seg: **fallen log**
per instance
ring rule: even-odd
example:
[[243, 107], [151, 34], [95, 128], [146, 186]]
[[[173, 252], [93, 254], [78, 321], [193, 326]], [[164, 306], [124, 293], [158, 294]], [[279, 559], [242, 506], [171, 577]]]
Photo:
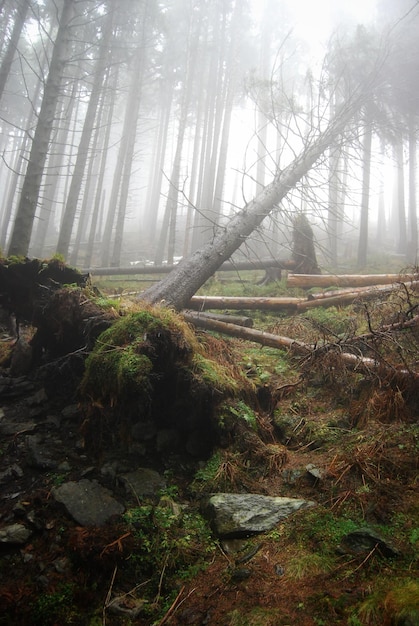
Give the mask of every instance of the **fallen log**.
[[339, 275], [331, 274], [327, 275], [307, 274], [289, 274], [287, 278], [287, 287], [309, 288], [316, 287], [328, 287], [332, 286], [343, 287], [357, 287], [377, 285], [386, 285], [394, 283], [417, 281], [419, 278], [419, 274], [393, 274], [359, 275]]
[[201, 318], [205, 318], [227, 323], [234, 324], [238, 326], [243, 326], [248, 328], [253, 327], [253, 320], [251, 317], [235, 315], [227, 314], [218, 314], [207, 312], [202, 311], [198, 313]]
[[365, 375], [378, 374], [394, 381], [410, 379], [419, 380], [419, 373], [413, 371], [406, 368], [394, 368], [380, 360], [343, 351], [341, 346], [337, 344], [312, 345], [290, 338], [250, 328], [241, 327], [223, 322], [203, 317], [198, 313], [186, 311], [182, 314], [187, 322], [197, 327], [257, 343], [261, 345], [281, 349], [287, 349], [293, 354], [305, 357], [311, 357], [333, 351], [337, 355], [344, 366], [351, 370]]
[[[311, 294], [306, 301], [296, 304], [299, 311], [321, 306], [325, 307], [346, 305], [352, 303], [357, 300], [361, 301], [381, 295], [388, 294], [401, 288], [401, 283], [387, 285], [380, 285], [364, 287], [360, 287], [356, 289], [344, 289], [331, 292], [323, 292], [316, 294]], [[417, 287], [419, 284], [418, 280], [408, 283], [402, 283], [409, 287]]]
[[257, 309], [270, 310], [279, 310], [283, 309], [290, 310], [296, 310], [300, 302], [305, 302], [306, 298], [282, 297], [241, 297], [219, 296], [193, 296], [188, 305], [188, 308], [198, 309], [201, 311], [207, 309], [226, 309], [253, 310]]
[[276, 348], [291, 349], [297, 354], [307, 355], [310, 354], [314, 347], [290, 338], [249, 328], [247, 328], [209, 318], [199, 313], [188, 311], [184, 311], [183, 316], [187, 322], [197, 327], [217, 332], [231, 336], [256, 342], [262, 345]]
[[[141, 263], [137, 263], [126, 267], [101, 267], [85, 269], [81, 271], [92, 276], [132, 275], [169, 274], [172, 270], [176, 268], [178, 264], [170, 265], [166, 264], [162, 265], [148, 265]], [[222, 264], [216, 271], [221, 272], [261, 270], [267, 270], [271, 268], [294, 270], [296, 269], [296, 263], [292, 260], [272, 260], [260, 261], [239, 262], [235, 263], [229, 261]]]

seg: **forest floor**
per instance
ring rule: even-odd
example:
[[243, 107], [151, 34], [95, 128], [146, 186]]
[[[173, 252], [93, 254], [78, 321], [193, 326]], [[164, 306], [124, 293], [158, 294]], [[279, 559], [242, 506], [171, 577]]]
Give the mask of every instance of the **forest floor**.
[[[394, 389], [338, 367], [309, 367], [284, 352], [240, 340], [226, 340], [241, 361], [241, 365], [259, 390], [259, 408], [252, 414], [267, 446], [282, 447], [284, 456], [259, 464], [232, 440], [215, 447], [208, 459], [188, 460], [168, 455], [155, 459], [154, 468], [164, 477], [165, 487], [150, 499], [126, 498], [117, 482], [118, 472], [134, 469], [139, 460], [116, 444], [92, 451], [86, 448], [83, 439], [85, 416], [79, 407], [76, 387], [69, 391], [67, 372], [62, 371], [63, 384], [50, 383], [38, 371], [14, 378], [6, 366], [1, 374], [0, 513], [0, 624], [22, 626], [99, 626], [159, 625], [262, 626], [380, 625], [409, 626], [419, 625], [419, 519], [418, 474], [419, 440], [417, 391]], [[215, 491], [244, 492], [303, 498], [316, 502], [316, 507], [296, 513], [268, 532], [232, 541], [220, 540], [210, 532], [200, 517], [200, 500]], [[97, 528], [76, 523], [51, 494], [67, 480], [78, 481], [87, 478], [109, 486], [126, 508], [125, 514]], [[288, 320], [260, 316], [263, 327], [278, 333], [308, 333], [307, 318]], [[310, 319], [311, 331], [347, 323], [354, 311], [324, 310]], [[3, 347], [14, 345], [3, 328]]]

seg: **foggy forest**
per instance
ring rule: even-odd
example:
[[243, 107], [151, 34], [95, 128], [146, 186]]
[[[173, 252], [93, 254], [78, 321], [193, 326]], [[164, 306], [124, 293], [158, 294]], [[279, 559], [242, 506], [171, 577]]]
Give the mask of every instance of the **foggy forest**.
[[362, 270], [372, 252], [387, 250], [414, 265], [417, 252], [416, 171], [418, 6], [411, 0], [380, 0], [362, 3], [318, 2], [265, 1], [153, 2], [146, 0], [3, 0], [0, 5], [2, 44], [0, 61], [1, 135], [1, 217], [0, 248], [4, 254], [44, 258], [57, 254], [78, 268], [175, 263], [211, 242], [246, 206], [310, 149], [331, 122], [335, 125], [313, 159], [308, 159], [294, 180], [264, 210], [263, 218], [229, 252], [238, 261], [285, 257], [290, 246], [290, 225], [297, 214], [304, 213], [315, 230], [316, 245], [323, 267], [335, 270], [351, 260]]
[[419, 279], [417, 193], [417, 141], [419, 125], [419, 0], [0, 0], [0, 626], [419, 626], [419, 365]]

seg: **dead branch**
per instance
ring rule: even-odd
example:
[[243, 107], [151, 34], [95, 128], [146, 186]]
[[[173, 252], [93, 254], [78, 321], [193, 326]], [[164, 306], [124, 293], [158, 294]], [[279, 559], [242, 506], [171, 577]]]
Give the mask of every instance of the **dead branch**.
[[332, 351], [339, 356], [340, 361], [349, 369], [364, 374], [379, 373], [390, 378], [402, 378], [419, 379], [419, 374], [406, 368], [394, 368], [377, 358], [371, 358], [343, 351], [341, 344], [327, 344], [320, 346], [315, 346], [290, 338], [250, 328], [241, 327], [212, 319], [204, 318], [198, 314], [190, 311], [184, 313], [185, 320], [197, 327], [258, 343], [262, 345], [280, 349], [287, 349], [294, 354], [306, 357], [313, 357], [322, 355]]

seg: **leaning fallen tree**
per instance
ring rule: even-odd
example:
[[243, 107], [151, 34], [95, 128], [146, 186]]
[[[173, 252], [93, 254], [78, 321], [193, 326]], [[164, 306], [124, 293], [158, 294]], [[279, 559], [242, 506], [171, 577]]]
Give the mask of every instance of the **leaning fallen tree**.
[[369, 98], [375, 78], [368, 77], [369, 82], [360, 85], [358, 90], [354, 91], [352, 97], [345, 102], [317, 138], [309, 138], [305, 141], [303, 150], [291, 163], [282, 170], [279, 169], [272, 182], [265, 187], [256, 197], [245, 205], [230, 221], [227, 225], [218, 227], [212, 240], [178, 264], [174, 270], [163, 280], [152, 286], [140, 295], [139, 299], [152, 304], [161, 304], [179, 310], [184, 309], [192, 297], [205, 282], [241, 246], [244, 240], [261, 225], [263, 221], [307, 173], [333, 143], [345, 136], [345, 132], [350, 121]]

